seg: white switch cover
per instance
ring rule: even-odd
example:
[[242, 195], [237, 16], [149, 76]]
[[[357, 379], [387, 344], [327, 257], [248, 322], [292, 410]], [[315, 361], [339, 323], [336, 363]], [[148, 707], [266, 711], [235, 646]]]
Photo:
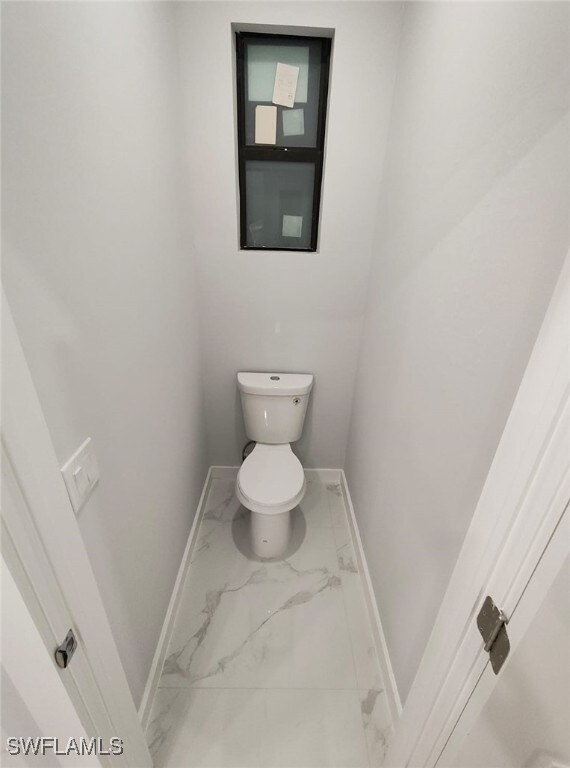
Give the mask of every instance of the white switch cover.
[[79, 512], [97, 484], [99, 479], [99, 471], [91, 439], [89, 437], [64, 465], [61, 470], [72, 505], [76, 514]]

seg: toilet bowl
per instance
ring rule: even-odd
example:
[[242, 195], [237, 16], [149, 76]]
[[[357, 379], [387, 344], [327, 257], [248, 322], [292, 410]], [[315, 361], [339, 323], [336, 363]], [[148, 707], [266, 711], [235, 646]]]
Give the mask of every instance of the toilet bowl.
[[236, 482], [236, 494], [238, 499], [251, 513], [250, 538], [252, 549], [257, 556], [264, 558], [275, 558], [284, 554], [290, 538], [290, 512], [303, 498], [306, 488], [306, 483], [303, 468], [299, 460], [292, 451], [290, 444], [271, 444], [257, 443], [240, 468]]

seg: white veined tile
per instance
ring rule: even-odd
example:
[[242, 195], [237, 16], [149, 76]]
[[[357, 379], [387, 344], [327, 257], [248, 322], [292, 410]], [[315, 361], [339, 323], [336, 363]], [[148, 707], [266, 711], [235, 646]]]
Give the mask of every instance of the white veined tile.
[[332, 527], [344, 530], [349, 530], [347, 512], [342, 491], [340, 478], [337, 480], [326, 480], [325, 485], [328, 500]]
[[377, 689], [360, 691], [360, 701], [362, 718], [368, 750], [369, 761], [371, 768], [381, 768], [393, 733], [392, 721], [385, 691]]
[[[263, 560], [254, 556], [249, 545], [249, 512], [242, 510], [243, 514], [238, 514], [231, 523], [221, 523], [215, 520], [203, 520], [200, 526], [184, 588], [185, 593], [191, 592], [202, 594], [207, 590], [224, 588], [230, 585], [234, 586], [246, 580], [251, 573], [261, 567], [275, 570], [279, 568], [279, 562]], [[292, 541], [285, 558], [293, 568], [302, 571], [313, 569], [326, 568], [335, 573], [338, 568], [335, 542], [332, 529], [316, 531], [308, 526], [301, 510], [295, 508], [292, 512]]]
[[358, 692], [333, 690], [321, 691], [282, 690], [267, 692], [267, 716], [274, 753], [268, 765], [280, 768], [367, 768], [368, 760]]
[[161, 688], [157, 692], [147, 732], [147, 737], [155, 768], [267, 768], [272, 751], [272, 746], [267, 738], [268, 728], [266, 709], [265, 692], [253, 690], [190, 690]]
[[[233, 625], [231, 638], [215, 624], [212, 636], [214, 640], [195, 661], [192, 684], [200, 687], [321, 688], [335, 687], [353, 689], [357, 684], [352, 661], [352, 655], [340, 589], [335, 585], [329, 587], [328, 579], [321, 579], [291, 595], [285, 592], [273, 603], [267, 593], [273, 591], [262, 585], [253, 599], [261, 597], [259, 604], [251, 606], [250, 596], [240, 595], [219, 614], [218, 622], [222, 626], [227, 626], [239, 615], [256, 614], [253, 630], [243, 630], [240, 637], [236, 637]], [[266, 621], [259, 621], [260, 608], [267, 611]], [[277, 584], [275, 593], [280, 592]]]
[[182, 593], [174, 629], [147, 733], [156, 766], [194, 768], [257, 768], [308, 768], [379, 765], [390, 735], [390, 720], [349, 528], [338, 472], [307, 470], [308, 492], [303, 504], [292, 512], [293, 534], [290, 550], [283, 561], [264, 561], [254, 557], [249, 547], [249, 512], [240, 507], [234, 495], [235, 471], [225, 471], [212, 482]]
[[213, 479], [205, 504], [204, 511], [204, 520], [212, 519], [222, 521], [231, 521], [241, 506], [235, 494], [235, 475], [230, 477], [216, 478]]
[[334, 533], [337, 545], [337, 554], [344, 601], [353, 654], [355, 669], [359, 687], [369, 689], [382, 689], [384, 685], [381, 674], [370, 619], [365, 601], [362, 583], [358, 569], [357, 561], [349, 530], [335, 528]]
[[212, 687], [327, 687], [356, 688], [358, 684], [356, 679], [340, 580], [337, 573], [321, 567], [298, 572], [288, 561], [260, 567], [244, 583], [221, 590], [211, 590], [203, 594], [202, 608], [189, 613], [186, 606], [178, 617], [164, 667], [160, 685]]
[[306, 493], [299, 505], [305, 516], [307, 527], [332, 527], [329, 505], [328, 494], [325, 483], [321, 477], [317, 470], [305, 470], [306, 484]]
[[209, 547], [200, 558], [194, 558], [187, 574], [172, 635], [167, 652], [160, 686], [235, 687], [329, 687], [358, 688], [356, 679], [339, 575], [337, 553], [332, 529], [304, 528], [302, 542], [298, 550], [284, 561], [250, 561], [236, 550], [231, 524], [211, 520], [203, 522]]
[[306, 768], [367, 768], [368, 761], [360, 698], [357, 691], [272, 690], [214, 689], [185, 690], [159, 689], [147, 733], [155, 768]]

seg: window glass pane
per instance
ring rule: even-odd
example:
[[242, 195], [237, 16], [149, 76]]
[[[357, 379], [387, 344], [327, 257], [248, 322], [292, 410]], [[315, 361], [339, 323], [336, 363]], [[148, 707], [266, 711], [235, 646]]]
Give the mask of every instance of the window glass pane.
[[305, 249], [310, 248], [311, 238], [314, 173], [314, 164], [309, 162], [247, 161], [246, 165], [247, 235], [247, 246], [254, 247]]
[[294, 46], [249, 44], [247, 73], [248, 93], [248, 100], [259, 102], [272, 102], [277, 62], [300, 67], [295, 99], [296, 103], [306, 103], [308, 90], [309, 50], [307, 46], [302, 47]]
[[[250, 146], [270, 145], [280, 147], [316, 147], [321, 69], [321, 54], [322, 44], [321, 40], [307, 39], [306, 45], [297, 39], [288, 43], [282, 38], [276, 38], [275, 43], [268, 43], [267, 38], [261, 42], [250, 38], [245, 44], [245, 145]], [[299, 67], [299, 72], [293, 107], [287, 107], [272, 104], [273, 93], [278, 63]], [[273, 138], [256, 143], [256, 119], [260, 120], [260, 113], [255, 111], [257, 106], [268, 106], [275, 111], [276, 128], [273, 132]], [[267, 110], [262, 118], [268, 119]]]

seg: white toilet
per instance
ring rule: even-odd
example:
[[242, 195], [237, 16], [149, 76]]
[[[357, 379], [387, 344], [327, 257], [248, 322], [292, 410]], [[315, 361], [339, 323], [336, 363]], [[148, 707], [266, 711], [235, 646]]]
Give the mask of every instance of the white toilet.
[[236, 495], [241, 504], [251, 511], [250, 537], [253, 550], [257, 556], [265, 558], [279, 557], [286, 551], [290, 537], [290, 512], [304, 497], [306, 486], [303, 468], [299, 460], [292, 451], [290, 444], [300, 438], [314, 376], [307, 374], [284, 374], [239, 372], [238, 380], [247, 437], [257, 443], [243, 463], [236, 479]]

